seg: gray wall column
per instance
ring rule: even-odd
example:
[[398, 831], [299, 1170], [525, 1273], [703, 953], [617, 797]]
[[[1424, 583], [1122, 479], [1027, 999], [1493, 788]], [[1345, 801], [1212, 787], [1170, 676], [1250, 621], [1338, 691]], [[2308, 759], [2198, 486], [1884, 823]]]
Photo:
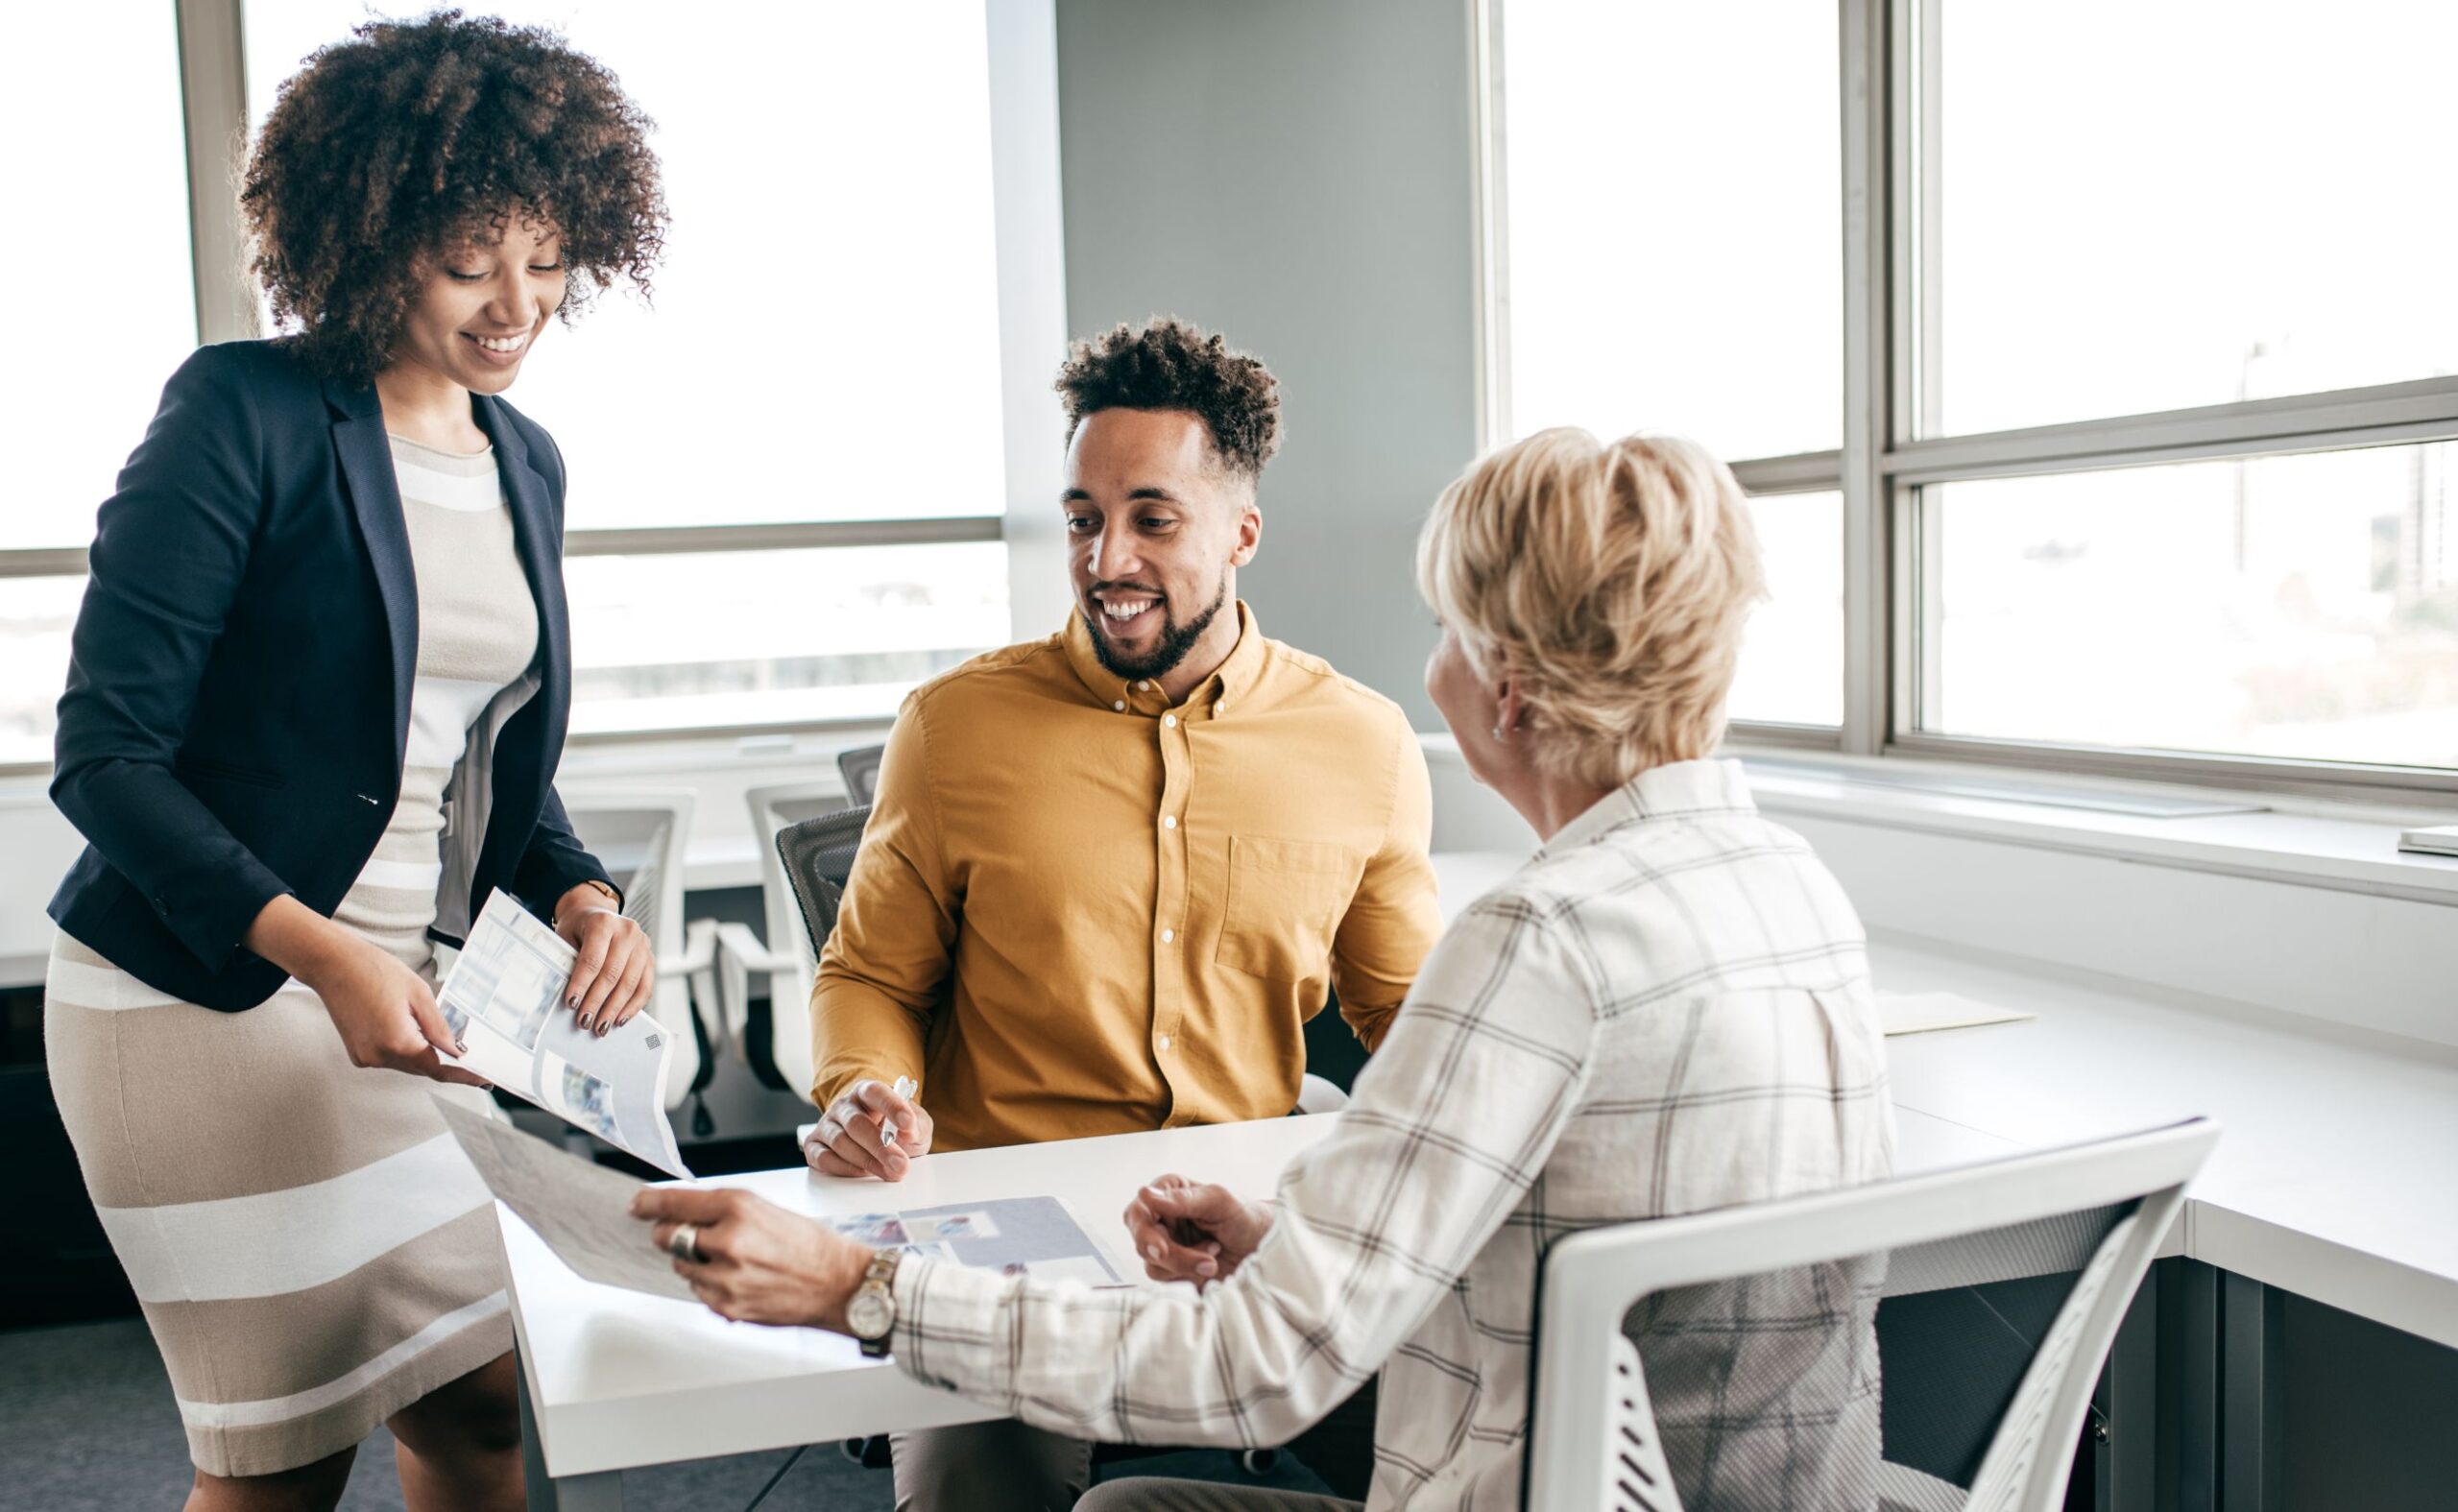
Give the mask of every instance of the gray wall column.
[[1263, 479], [1264, 547], [1239, 584], [1266, 630], [1399, 701], [1421, 728], [1440, 729], [1420, 682], [1434, 632], [1414, 589], [1413, 540], [1434, 497], [1475, 455], [1477, 431], [1475, 176], [1468, 6], [1448, 0], [1057, 0], [1057, 36], [1068, 325], [1078, 336], [1163, 312], [1196, 322], [1265, 359], [1283, 381], [1285, 446]]

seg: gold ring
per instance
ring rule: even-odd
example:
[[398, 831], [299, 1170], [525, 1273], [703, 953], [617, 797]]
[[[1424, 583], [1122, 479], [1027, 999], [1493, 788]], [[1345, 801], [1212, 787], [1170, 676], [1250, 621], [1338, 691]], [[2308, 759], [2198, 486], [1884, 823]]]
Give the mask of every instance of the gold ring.
[[696, 1262], [705, 1262], [707, 1257], [699, 1250], [697, 1242], [698, 1231], [695, 1225], [686, 1222], [678, 1225], [667, 1240], [668, 1252], [677, 1259]]

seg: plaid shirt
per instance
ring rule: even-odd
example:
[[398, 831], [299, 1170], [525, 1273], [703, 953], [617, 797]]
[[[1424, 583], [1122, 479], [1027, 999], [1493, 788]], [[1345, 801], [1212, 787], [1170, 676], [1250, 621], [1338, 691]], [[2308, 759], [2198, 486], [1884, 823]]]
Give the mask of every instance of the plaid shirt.
[[[1800, 840], [1757, 815], [1737, 762], [1692, 761], [1646, 772], [1566, 827], [1519, 873], [1466, 909], [1435, 947], [1337, 1129], [1285, 1172], [1268, 1238], [1232, 1278], [1198, 1294], [1187, 1286], [1090, 1290], [907, 1259], [897, 1275], [894, 1354], [907, 1372], [1056, 1431], [1103, 1440], [1252, 1446], [1284, 1443], [1382, 1370], [1372, 1508], [1518, 1506], [1535, 1283], [1545, 1244], [1577, 1229], [1778, 1197], [1886, 1176], [1892, 1144], [1881, 1035], [1858, 922], [1842, 890]], [[1659, 1425], [1690, 1509], [1867, 1507], [1877, 1452], [1874, 1267], [1824, 1267], [1653, 1298], [1625, 1324], [1641, 1346]]]

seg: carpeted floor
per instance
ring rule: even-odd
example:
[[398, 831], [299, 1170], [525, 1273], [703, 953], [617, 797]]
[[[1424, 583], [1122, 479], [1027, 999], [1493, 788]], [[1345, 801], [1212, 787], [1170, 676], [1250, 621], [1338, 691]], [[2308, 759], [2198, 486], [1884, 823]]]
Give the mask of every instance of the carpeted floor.
[[[191, 1478], [183, 1438], [166, 1375], [141, 1320], [0, 1332], [0, 1508], [8, 1512], [149, 1512], [178, 1508]], [[627, 1472], [626, 1502], [636, 1512], [740, 1512], [788, 1457], [787, 1450]], [[844, 1458], [832, 1443], [810, 1448], [761, 1503], [761, 1511], [884, 1512], [893, 1503], [888, 1471], [861, 1469]], [[1225, 1452], [1198, 1452], [1137, 1460], [1130, 1473], [1177, 1475], [1320, 1491], [1321, 1483], [1287, 1456], [1273, 1475], [1261, 1480], [1243, 1475]], [[359, 1451], [344, 1512], [398, 1512], [402, 1505], [389, 1435], [381, 1428]]]

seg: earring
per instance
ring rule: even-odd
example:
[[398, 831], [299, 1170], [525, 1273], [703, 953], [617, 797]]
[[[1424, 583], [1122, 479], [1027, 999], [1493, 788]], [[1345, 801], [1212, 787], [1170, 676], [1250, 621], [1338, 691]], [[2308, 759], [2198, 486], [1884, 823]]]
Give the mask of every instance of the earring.
[[1496, 725], [1492, 732], [1492, 737], [1498, 742], [1507, 739], [1503, 726]]

